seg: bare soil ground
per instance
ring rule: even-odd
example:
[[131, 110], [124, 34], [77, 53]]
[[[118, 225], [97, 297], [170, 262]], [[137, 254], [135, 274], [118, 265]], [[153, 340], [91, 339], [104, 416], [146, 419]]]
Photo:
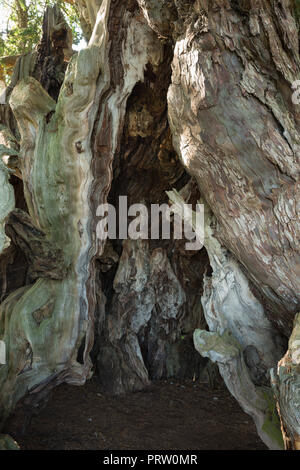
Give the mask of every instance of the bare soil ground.
[[190, 381], [166, 381], [156, 382], [144, 391], [117, 397], [104, 396], [95, 377], [83, 387], [59, 386], [54, 392], [46, 407], [34, 416], [23, 435], [24, 413], [19, 411], [11, 418], [6, 430], [16, 439], [22, 449], [33, 450], [187, 450], [262, 450], [266, 448], [258, 437], [252, 419], [242, 411], [237, 403], [225, 388], [210, 389], [207, 385]]

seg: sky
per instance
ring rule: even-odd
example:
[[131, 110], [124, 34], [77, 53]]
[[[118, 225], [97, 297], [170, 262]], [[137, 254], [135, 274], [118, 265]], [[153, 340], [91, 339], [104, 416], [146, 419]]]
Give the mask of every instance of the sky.
[[[9, 14], [9, 9], [4, 5], [5, 1], [4, 0], [0, 0], [0, 31], [1, 33], [6, 31], [7, 27], [7, 22]], [[77, 45], [73, 45], [73, 49], [77, 51], [78, 51], [85, 48], [87, 44], [85, 40], [83, 38], [80, 43]]]
[[3, 5], [3, 1], [0, 1], [0, 30], [1, 32], [6, 30], [7, 23], [8, 17], [8, 12], [9, 10]]

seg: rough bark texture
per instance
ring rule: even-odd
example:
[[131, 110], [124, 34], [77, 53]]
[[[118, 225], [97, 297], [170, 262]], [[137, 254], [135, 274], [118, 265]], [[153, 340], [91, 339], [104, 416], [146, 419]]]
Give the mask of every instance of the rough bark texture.
[[[62, 382], [81, 384], [90, 375], [91, 365], [89, 357], [93, 342], [95, 316], [99, 332], [94, 352], [98, 357], [98, 368], [104, 386], [115, 393], [142, 388], [152, 379], [172, 375], [198, 377], [207, 364], [192, 348], [192, 332], [204, 323], [200, 301], [202, 277], [208, 261], [205, 253], [185, 255], [178, 242], [167, 241], [161, 247], [159, 241], [144, 252], [138, 242], [117, 243], [117, 254], [107, 246], [96, 240], [96, 211], [99, 204], [107, 201], [114, 174], [116, 182], [109, 199], [117, 198], [119, 193], [128, 195], [130, 202], [156, 202], [167, 201], [165, 190], [177, 185], [181, 187], [189, 181], [172, 147], [167, 117], [166, 95], [170, 78], [171, 48], [164, 47], [143, 18], [136, 3], [120, 6], [119, 2], [104, 2], [96, 7], [97, 16], [82, 10], [91, 27], [88, 47], [71, 58], [58, 96], [56, 92], [58, 81], [43, 80], [56, 70], [59, 79], [61, 75], [60, 61], [64, 59], [66, 26], [57, 10], [48, 10], [45, 18], [43, 40], [37, 54], [21, 59], [11, 85], [10, 105], [18, 125], [11, 119], [16, 138], [21, 134], [20, 149], [17, 153], [17, 167], [22, 179], [27, 213], [19, 209], [10, 214], [5, 228], [16, 249], [21, 250], [27, 261], [26, 285], [8, 295], [7, 286], [11, 286], [13, 277], [8, 270], [4, 289], [6, 298], [1, 307], [1, 337], [7, 346], [7, 361], [0, 371], [2, 381], [1, 414], [3, 423], [20, 398], [27, 394], [26, 405], [35, 404], [54, 386]], [[138, 267], [128, 261], [127, 254], [136, 250], [144, 257], [135, 282], [125, 283], [124, 272]], [[56, 60], [47, 44], [48, 38], [55, 42]], [[139, 301], [133, 296], [144, 281], [144, 289]], [[147, 315], [142, 314], [148, 295], [149, 302]], [[172, 267], [168, 257], [173, 250], [175, 254]], [[110, 42], [110, 35], [118, 33], [118, 40]], [[17, 150], [6, 148], [6, 153], [15, 155]], [[142, 183], [141, 176], [148, 176], [146, 185]], [[135, 86], [133, 99], [126, 103]], [[10, 117], [9, 107], [2, 114]], [[105, 313], [105, 289], [108, 300]], [[149, 123], [143, 118], [149, 116]]]
[[[216, 362], [228, 388], [256, 424], [259, 434], [271, 449], [281, 447], [281, 435], [270, 382], [270, 370], [286, 448], [299, 448], [299, 316], [299, 259], [299, 106], [292, 103], [292, 83], [300, 78], [299, 39], [293, 0], [197, 0], [193, 1], [177, 0], [77, 0], [83, 29], [89, 42], [87, 48], [72, 56], [69, 30], [57, 9], [49, 9], [45, 18], [43, 40], [38, 52], [19, 58], [9, 91], [10, 106], [1, 107], [1, 157], [0, 246], [5, 274], [1, 282], [4, 301], [0, 308], [0, 339], [6, 343], [7, 363], [0, 366], [0, 415], [2, 424], [17, 402], [28, 392], [33, 403], [60, 382], [82, 384], [91, 374], [90, 351], [104, 387], [114, 393], [143, 388], [151, 379], [175, 375], [200, 375], [207, 363], [191, 349], [191, 335], [200, 354]], [[180, 213], [183, 201], [196, 203], [201, 197], [206, 204], [205, 249], [188, 254], [178, 240], [135, 240], [100, 242], [96, 238], [97, 206], [108, 201], [116, 205], [120, 195], [128, 195], [128, 204], [168, 202], [166, 190]], [[27, 265], [25, 281], [18, 285], [9, 265], [18, 263], [16, 253], [22, 253]], [[8, 180], [8, 168], [16, 173], [11, 180], [15, 191], [16, 209], [11, 185]]]
[[[18, 400], [28, 392], [33, 395], [43, 394], [43, 390], [63, 381], [80, 384], [90, 375], [91, 363], [87, 353], [83, 354], [83, 364], [77, 363], [77, 350], [86, 336], [87, 350], [92, 341], [92, 316], [87, 307], [88, 264], [91, 257], [87, 221], [90, 215], [90, 209], [86, 195], [92, 179], [90, 168], [91, 153], [88, 146], [82, 152], [78, 152], [77, 142], [83, 143], [90, 138], [92, 127], [88, 120], [94, 101], [96, 90], [95, 83], [99, 75], [100, 61], [98, 44], [94, 44], [70, 63], [57, 104], [48, 94], [38, 81], [24, 72], [19, 78], [25, 77], [16, 84], [10, 97], [10, 104], [16, 118], [21, 136], [19, 165], [24, 185], [24, 192], [29, 214], [17, 217], [11, 215], [11, 223], [8, 228], [17, 244], [23, 248], [29, 259], [32, 282], [7, 297], [1, 307], [1, 337], [7, 346], [6, 363], [0, 369], [1, 395], [1, 422], [2, 424]], [[47, 12], [48, 24], [56, 31], [67, 28], [56, 8]], [[29, 69], [34, 76], [35, 66]]]
[[[201, 353], [217, 361], [221, 372], [229, 388], [245, 409], [253, 415], [261, 435], [267, 429], [262, 429], [258, 408], [254, 412], [248, 407], [253, 402], [247, 376], [250, 371], [252, 384], [265, 375], [264, 371], [275, 365], [282, 351], [282, 342], [274, 342], [274, 330], [265, 316], [286, 336], [290, 336], [293, 318], [299, 307], [299, 223], [297, 217], [299, 201], [299, 106], [293, 104], [291, 98], [291, 85], [299, 76], [299, 46], [297, 26], [293, 16], [293, 2], [286, 1], [278, 2], [254, 1], [240, 2], [216, 1], [174, 2], [179, 17], [169, 28], [165, 28], [174, 6], [164, 2], [141, 0], [140, 4], [152, 28], [162, 36], [172, 38], [175, 44], [174, 50], [172, 82], [168, 94], [168, 110], [174, 146], [188, 171], [198, 182], [201, 193], [210, 206], [217, 220], [214, 244], [207, 236], [206, 245], [213, 270], [213, 278], [205, 281], [206, 286], [202, 300], [206, 319], [213, 334], [223, 335], [227, 327], [238, 342], [248, 362], [247, 375], [237, 348], [235, 354], [214, 355], [214, 346], [201, 343], [200, 338], [207, 333], [195, 337], [196, 346]], [[297, 435], [299, 412], [295, 404], [296, 398], [292, 405], [293, 411], [280, 407], [283, 422], [291, 420], [288, 432]], [[252, 325], [259, 319], [271, 333], [270, 340], [265, 339]], [[247, 276], [255, 286], [251, 286], [239, 267], [238, 261], [245, 267]], [[262, 436], [270, 447], [272, 438]], [[228, 256], [222, 245], [231, 251]], [[259, 297], [254, 299], [251, 290]]]

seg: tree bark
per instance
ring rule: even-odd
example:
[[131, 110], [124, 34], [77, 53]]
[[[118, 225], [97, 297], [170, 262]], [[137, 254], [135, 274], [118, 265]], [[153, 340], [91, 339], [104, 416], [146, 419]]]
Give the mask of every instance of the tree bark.
[[[5, 161], [12, 169], [14, 164], [23, 182], [25, 205], [14, 210], [14, 199], [7, 168], [1, 166], [3, 200], [0, 204], [1, 249], [7, 250], [7, 235], [13, 247], [23, 252], [28, 264], [26, 283], [9, 294], [0, 307], [0, 339], [6, 343], [7, 363], [0, 366], [0, 414], [2, 423], [26, 392], [34, 401], [61, 382], [81, 384], [91, 375], [91, 353], [104, 388], [113, 393], [142, 389], [153, 379], [177, 375], [201, 374], [208, 363], [188, 347], [186, 358], [181, 339], [186, 335], [191, 344], [193, 331], [195, 346], [202, 356], [216, 362], [229, 390], [255, 422], [260, 436], [270, 448], [280, 448], [282, 443], [277, 405], [286, 448], [299, 448], [299, 320], [294, 320], [299, 308], [299, 222], [297, 216], [299, 201], [299, 105], [292, 103], [292, 83], [300, 78], [299, 39], [293, 1], [287, 0], [212, 0], [129, 0], [77, 0], [81, 21], [89, 45], [77, 54], [72, 54], [68, 29], [57, 9], [49, 9], [45, 18], [43, 40], [38, 52], [18, 60], [11, 86], [10, 107], [1, 110], [2, 122], [13, 137], [9, 142], [2, 129]], [[187, 254], [181, 241], [116, 240], [105, 243], [96, 239], [97, 206], [107, 202], [117, 205], [119, 195], [128, 195], [128, 204], [174, 202], [180, 213], [183, 203], [205, 202], [205, 249]], [[7, 251], [3, 251], [4, 266], [8, 265]]]

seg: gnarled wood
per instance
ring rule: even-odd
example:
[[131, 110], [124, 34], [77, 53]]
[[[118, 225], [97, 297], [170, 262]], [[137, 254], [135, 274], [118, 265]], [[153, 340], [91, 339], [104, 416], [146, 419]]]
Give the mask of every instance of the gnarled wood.
[[51, 245], [47, 238], [46, 233], [34, 226], [28, 214], [19, 209], [17, 209], [11, 212], [6, 223], [6, 232], [15, 245], [19, 247], [25, 254], [30, 267], [28, 274], [32, 280], [39, 278], [47, 278], [61, 280], [67, 276], [68, 265], [62, 262], [63, 256], [63, 251]]
[[212, 2], [199, 1], [190, 7], [190, 17], [186, 19], [184, 31], [175, 44], [172, 83], [168, 95], [169, 115], [174, 145], [188, 171], [194, 175], [202, 192], [220, 224], [219, 239], [246, 268], [248, 273], [266, 298], [270, 306], [270, 318], [286, 335], [290, 334], [293, 317], [299, 306], [299, 246], [294, 242], [299, 236], [299, 224], [297, 218], [299, 195], [299, 159], [300, 151], [298, 107], [291, 102], [291, 83], [299, 78], [300, 66], [296, 24], [291, 14], [291, 5], [289, 1], [281, 2], [282, 10], [276, 7], [276, 2], [261, 1], [256, 5], [254, 1], [250, 1], [246, 12], [242, 14], [231, 2]]
[[5, 233], [5, 225], [7, 218], [9, 214], [14, 208], [15, 203], [14, 192], [12, 187], [9, 183], [9, 171], [0, 159], [0, 255], [9, 245], [9, 240]]
[[[291, 335], [295, 313], [299, 311], [299, 157], [300, 153], [299, 106], [291, 101], [293, 82], [300, 78], [299, 40], [293, 1], [167, 0], [77, 0], [88, 47], [72, 57], [67, 67], [65, 61], [71, 57], [70, 34], [58, 10], [48, 10], [43, 44], [38, 52], [19, 59], [8, 95], [13, 91], [10, 100], [22, 139], [20, 147], [3, 142], [4, 152], [16, 158], [15, 167], [21, 174], [30, 219], [10, 235], [26, 253], [25, 240], [31, 240], [32, 229], [36, 226], [34, 257], [27, 251], [31, 269], [39, 277], [35, 282], [13, 292], [0, 307], [0, 337], [8, 346], [8, 362], [0, 367], [0, 406], [2, 421], [27, 390], [43, 393], [61, 381], [82, 384], [92, 369], [88, 353], [92, 349], [95, 311], [99, 328], [97, 360], [101, 375], [114, 391], [140, 388], [149, 382], [149, 376], [161, 377], [166, 364], [166, 344], [172, 344], [163, 336], [171, 321], [170, 335], [179, 335], [182, 311], [193, 327], [201, 318], [201, 308], [196, 291], [197, 282], [209, 331], [195, 334], [197, 350], [216, 361], [228, 387], [246, 411], [253, 416], [260, 434], [271, 448], [279, 444], [269, 380], [269, 369], [274, 368], [285, 351], [285, 339]], [[183, 188], [189, 180], [183, 168], [193, 177], [214, 216], [207, 214], [205, 243], [212, 270], [203, 281], [187, 267], [191, 258], [183, 254], [180, 243], [145, 244], [129, 241], [122, 245], [117, 241], [105, 250], [105, 242], [96, 240], [96, 206], [109, 201], [116, 204], [119, 195], [126, 194], [131, 202], [163, 202], [163, 191]], [[279, 364], [273, 382], [288, 447], [297, 448], [299, 435], [298, 410], [299, 400], [298, 327], [296, 322], [287, 354]], [[18, 132], [9, 107], [1, 107], [2, 121], [18, 140]], [[13, 206], [9, 195], [9, 207], [3, 206], [0, 222], [2, 229]], [[59, 267], [47, 262], [49, 251], [61, 254]], [[0, 168], [4, 183], [3, 194], [11, 194], [6, 172]], [[45, 277], [36, 256], [57, 278]], [[170, 289], [165, 293], [161, 281], [163, 274]], [[196, 286], [189, 288], [184, 280], [192, 277]], [[114, 376], [109, 369], [111, 360], [116, 366]], [[54, 89], [48, 79], [47, 71], [55, 81]], [[201, 255], [193, 263], [200, 268]], [[183, 202], [174, 191], [175, 202]], [[172, 78], [169, 66], [172, 59]]]
[[[9, 100], [21, 133], [21, 167], [27, 204], [32, 223], [46, 234], [47, 242], [62, 254], [60, 262], [63, 269], [68, 266], [68, 272], [63, 272], [64, 280], [39, 279], [32, 285], [11, 294], [1, 306], [0, 336], [7, 346], [7, 363], [0, 368], [1, 395], [0, 404], [2, 425], [14, 405], [28, 390], [32, 393], [39, 393], [44, 388], [63, 381], [80, 384], [89, 376], [91, 367], [88, 352], [84, 354], [83, 364], [77, 363], [77, 352], [85, 336], [89, 345], [92, 332], [89, 328], [90, 316], [86, 307], [88, 274], [86, 267], [90, 254], [89, 250], [91, 235], [86, 222], [90, 216], [90, 207], [81, 190], [88, 191], [92, 178], [90, 166], [91, 154], [88, 143], [92, 132], [91, 110], [96, 91], [96, 82], [99, 75], [101, 59], [99, 52], [101, 42], [96, 42], [79, 54], [70, 66], [57, 104], [34, 78], [27, 77], [15, 87]], [[79, 155], [76, 145], [80, 141], [85, 149]], [[86, 68], [90, 60], [94, 67]], [[72, 82], [72, 94], [68, 91]]]

